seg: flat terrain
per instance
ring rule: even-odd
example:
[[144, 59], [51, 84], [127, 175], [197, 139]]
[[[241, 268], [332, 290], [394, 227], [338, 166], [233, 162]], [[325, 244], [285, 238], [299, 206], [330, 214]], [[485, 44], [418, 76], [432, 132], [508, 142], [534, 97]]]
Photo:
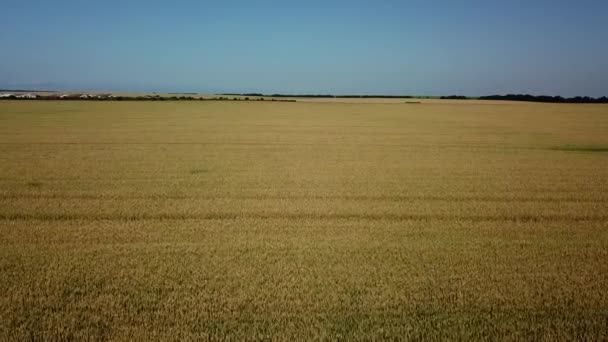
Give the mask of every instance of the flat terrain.
[[608, 340], [608, 105], [566, 105], [434, 100], [419, 104], [391, 103], [296, 102], [160, 102], [0, 101], [0, 340], [55, 339], [128, 340], [167, 339], [292, 340], [413, 339]]

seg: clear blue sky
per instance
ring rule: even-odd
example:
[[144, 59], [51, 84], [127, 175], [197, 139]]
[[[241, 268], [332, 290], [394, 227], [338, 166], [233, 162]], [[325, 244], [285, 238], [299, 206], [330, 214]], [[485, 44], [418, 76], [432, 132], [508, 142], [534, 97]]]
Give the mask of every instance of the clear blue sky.
[[608, 95], [608, 1], [515, 0], [503, 1], [483, 0], [407, 1], [150, 1], [0, 1], [0, 88], [46, 88], [70, 90], [227, 92], [446, 95], [450, 94], [481, 95], [518, 92], [567, 96], [582, 95], [599, 96]]

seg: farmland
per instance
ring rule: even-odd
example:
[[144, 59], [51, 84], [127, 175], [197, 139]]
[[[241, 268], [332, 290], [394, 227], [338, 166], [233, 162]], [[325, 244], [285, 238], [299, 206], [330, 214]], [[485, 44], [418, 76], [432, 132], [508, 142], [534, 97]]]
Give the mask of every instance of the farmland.
[[608, 105], [588, 105], [426, 100], [410, 105], [401, 100], [327, 100], [290, 102], [168, 102], [0, 101], [0, 340], [52, 339], [133, 340], [160, 339], [267, 340], [471, 339], [608, 340]]

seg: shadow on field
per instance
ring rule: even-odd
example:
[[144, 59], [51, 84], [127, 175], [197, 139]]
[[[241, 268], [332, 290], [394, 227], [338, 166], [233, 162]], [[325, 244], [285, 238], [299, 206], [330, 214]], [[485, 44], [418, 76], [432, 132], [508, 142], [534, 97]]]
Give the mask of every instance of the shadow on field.
[[608, 146], [589, 145], [585, 146], [565, 145], [567, 146], [563, 146], [550, 148], [550, 150], [557, 151], [575, 152], [598, 153], [607, 153], [608, 151]]
[[421, 222], [444, 221], [491, 222], [602, 222], [608, 220], [608, 215], [529, 215], [525, 214], [519, 215], [448, 215], [408, 214], [391, 214], [387, 213], [375, 214], [335, 213], [336, 214], [313, 213], [254, 212], [211, 212], [199, 214], [167, 213], [161, 213], [151, 214], [147, 213], [137, 214], [88, 214], [76, 213], [70, 214], [48, 213], [0, 213], [0, 221], [8, 221], [21, 220], [30, 221], [34, 220], [40, 221], [150, 221], [167, 220], [171, 221], [194, 220], [236, 220], [243, 219], [266, 220], [334, 220], [367, 221], [408, 221]]

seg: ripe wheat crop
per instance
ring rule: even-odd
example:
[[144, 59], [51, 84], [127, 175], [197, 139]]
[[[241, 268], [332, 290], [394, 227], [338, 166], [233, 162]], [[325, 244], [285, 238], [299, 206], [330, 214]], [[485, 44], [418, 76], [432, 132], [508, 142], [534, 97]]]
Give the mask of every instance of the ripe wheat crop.
[[465, 340], [473, 339], [544, 340], [604, 340], [608, 338], [608, 106], [601, 105], [571, 105], [429, 100], [412, 106], [401, 101], [342, 101], [254, 102], [55, 102], [0, 101], [0, 340], [48, 339], [135, 340], [162, 339], [265, 340], [366, 340], [374, 339]]

